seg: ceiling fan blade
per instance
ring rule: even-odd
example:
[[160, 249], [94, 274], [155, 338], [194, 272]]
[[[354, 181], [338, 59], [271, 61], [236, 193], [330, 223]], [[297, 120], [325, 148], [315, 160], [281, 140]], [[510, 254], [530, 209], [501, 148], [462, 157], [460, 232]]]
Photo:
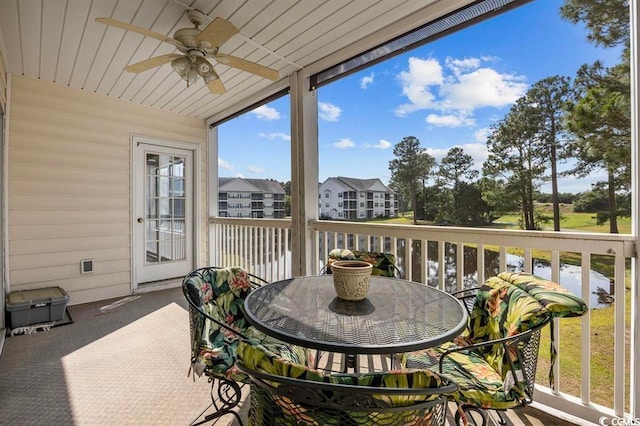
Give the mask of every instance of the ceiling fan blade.
[[217, 78], [207, 83], [207, 86], [211, 94], [224, 94], [226, 91], [220, 79], [218, 78]]
[[134, 32], [168, 43], [172, 44], [176, 46], [182, 46], [182, 43], [166, 35], [152, 31], [147, 29], [123, 22], [119, 21], [109, 18], [96, 18], [96, 22], [97, 22]]
[[155, 57], [136, 63], [127, 66], [123, 70], [134, 73], [139, 73], [164, 64], [172, 61], [184, 55], [172, 53]]
[[255, 74], [264, 78], [275, 81], [280, 77], [278, 71], [272, 69], [237, 57], [220, 53], [218, 53], [213, 55], [218, 62], [225, 65]]
[[239, 32], [238, 28], [228, 21], [221, 18], [217, 17], [206, 27], [201, 32], [196, 38], [197, 42], [205, 41], [211, 44], [213, 48], [220, 46], [233, 36]]

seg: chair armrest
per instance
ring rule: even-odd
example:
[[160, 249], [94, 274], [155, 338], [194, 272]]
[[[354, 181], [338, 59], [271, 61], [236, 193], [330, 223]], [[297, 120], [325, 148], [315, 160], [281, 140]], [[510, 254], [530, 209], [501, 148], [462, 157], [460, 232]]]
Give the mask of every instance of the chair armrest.
[[[489, 347], [497, 344], [502, 345], [506, 354], [510, 349], [514, 349], [519, 361], [522, 363], [523, 358], [519, 344], [524, 341], [527, 341], [531, 338], [532, 334], [538, 332], [551, 321], [551, 317], [549, 315], [543, 322], [527, 330], [514, 335], [488, 341], [471, 344], [467, 346], [461, 346], [448, 349], [441, 356], [439, 362], [439, 373], [443, 373], [444, 362], [446, 358], [457, 352], [476, 351], [483, 347]], [[518, 377], [516, 369], [511, 359], [509, 357], [509, 367], [517, 384], [520, 381]]]

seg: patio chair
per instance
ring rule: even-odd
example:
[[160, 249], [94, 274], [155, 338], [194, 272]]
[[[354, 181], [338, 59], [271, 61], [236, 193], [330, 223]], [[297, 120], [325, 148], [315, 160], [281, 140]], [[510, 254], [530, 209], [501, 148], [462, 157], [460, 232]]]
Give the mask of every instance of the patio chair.
[[423, 425], [444, 425], [446, 420], [446, 396], [456, 389], [456, 385], [436, 373], [425, 370], [399, 370], [383, 372], [342, 374], [328, 374], [310, 368], [308, 364], [301, 364], [298, 360], [275, 355], [263, 346], [243, 341], [238, 345], [237, 358], [237, 367], [251, 378], [251, 403], [250, 414], [251, 424], [262, 425], [392, 425], [402, 424]]
[[341, 260], [358, 260], [367, 262], [373, 264], [372, 275], [375, 276], [383, 276], [397, 278], [401, 278], [401, 273], [396, 264], [396, 259], [394, 255], [390, 253], [374, 252], [368, 251], [341, 249], [335, 249], [329, 252], [327, 263], [320, 272], [323, 273], [331, 274], [330, 266], [334, 261]]
[[497, 410], [500, 424], [507, 424], [499, 411], [525, 406], [533, 402], [533, 397], [541, 330], [551, 321], [551, 314], [546, 308], [525, 291], [506, 281], [497, 278], [488, 280], [482, 287], [454, 293], [468, 309], [470, 314], [468, 326], [464, 333], [453, 341], [434, 348], [403, 354], [401, 364], [406, 368], [425, 368], [437, 372], [458, 384], [458, 390], [451, 395], [458, 406], [455, 417], [456, 424], [476, 423], [474, 415], [479, 413], [483, 425], [488, 425], [488, 416], [485, 410]]
[[[226, 268], [212, 267], [204, 267], [192, 271], [184, 277], [182, 287], [184, 295], [189, 305], [191, 348], [191, 360], [189, 372], [199, 376], [206, 375], [211, 383], [211, 394], [212, 404], [200, 414], [192, 424], [201, 424], [228, 414], [233, 415], [242, 424], [239, 414], [234, 409], [240, 403], [243, 385], [249, 382], [248, 377], [236, 369], [235, 364], [236, 349], [240, 339], [253, 339], [277, 353], [295, 354], [301, 357], [309, 356], [307, 350], [280, 341], [270, 337], [248, 325], [244, 315], [244, 300], [252, 289], [268, 283], [264, 280], [237, 267]], [[198, 421], [211, 406], [215, 411], [205, 416], [202, 421]]]

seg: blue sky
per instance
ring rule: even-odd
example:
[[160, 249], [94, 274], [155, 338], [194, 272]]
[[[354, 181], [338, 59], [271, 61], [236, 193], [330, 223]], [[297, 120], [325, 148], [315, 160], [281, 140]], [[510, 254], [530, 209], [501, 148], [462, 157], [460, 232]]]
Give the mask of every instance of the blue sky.
[[[609, 66], [617, 63], [620, 51], [612, 49], [599, 49], [586, 42], [585, 28], [562, 21], [558, 15], [562, 0], [536, 0], [521, 7], [450, 35], [318, 89], [319, 111], [319, 182], [331, 176], [346, 176], [360, 178], [379, 178], [386, 184], [390, 177], [388, 165], [393, 158], [393, 146], [407, 136], [416, 136], [424, 148], [439, 161], [452, 146], [459, 146], [474, 158], [476, 168], [480, 168], [487, 155], [486, 138], [490, 126], [504, 117], [515, 100], [522, 96], [533, 83], [548, 76], [561, 75], [572, 77], [582, 64], [600, 60]], [[270, 178], [282, 181], [290, 180], [290, 156], [289, 97], [284, 97], [220, 126], [219, 161], [219, 175], [252, 178]], [[603, 177], [595, 174], [586, 179], [563, 178], [559, 186], [560, 192], [576, 192], [588, 190], [591, 183]]]

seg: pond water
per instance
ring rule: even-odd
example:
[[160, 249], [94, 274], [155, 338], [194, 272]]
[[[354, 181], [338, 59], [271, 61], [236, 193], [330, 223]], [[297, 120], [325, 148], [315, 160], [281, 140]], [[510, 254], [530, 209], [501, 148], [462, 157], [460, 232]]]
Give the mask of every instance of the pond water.
[[[589, 308], [600, 308], [610, 306], [614, 299], [614, 282], [597, 271], [590, 270], [589, 275], [590, 295]], [[582, 269], [579, 265], [561, 264], [560, 269], [560, 284], [579, 297], [582, 293], [582, 285], [581, 281]], [[474, 248], [472, 256], [465, 254], [465, 275], [463, 279], [465, 288], [477, 286], [477, 268]], [[499, 253], [487, 251], [485, 258], [485, 277], [495, 276], [499, 271]], [[552, 273], [550, 263], [535, 259], [533, 263], [533, 273], [542, 278], [550, 280]], [[455, 263], [447, 262], [446, 271], [446, 285], [447, 291], [454, 291], [458, 288], [455, 279], [456, 271]], [[507, 254], [507, 270], [513, 272], [524, 271], [524, 259], [518, 255]], [[437, 260], [429, 259], [429, 284], [437, 286], [437, 276], [438, 264]]]
[[[610, 305], [613, 301], [614, 284], [605, 276], [598, 272], [591, 270], [589, 273], [590, 295], [589, 304], [590, 308], [602, 308]], [[561, 264], [560, 269], [560, 284], [578, 296], [582, 295], [582, 267], [568, 264]], [[543, 262], [534, 261], [533, 273], [538, 276], [545, 279], [551, 279], [551, 269], [550, 265]], [[521, 265], [523, 262], [522, 257], [514, 256], [516, 265]], [[507, 263], [509, 269], [511, 265], [508, 258]]]
[[[612, 280], [597, 271], [591, 270], [589, 274], [590, 295], [589, 302], [589, 308], [600, 308], [610, 306], [614, 299], [614, 285]], [[565, 264], [560, 265], [560, 284], [578, 296], [582, 295], [582, 286], [581, 282], [582, 270], [580, 266]], [[457, 244], [445, 244], [445, 287], [447, 291], [455, 291], [458, 287], [456, 280], [456, 257]], [[465, 274], [462, 278], [464, 288], [477, 286], [477, 257], [475, 247], [465, 247], [463, 256]], [[430, 241], [428, 245], [428, 283], [437, 287], [438, 273], [438, 247], [437, 242]], [[500, 270], [499, 252], [485, 250], [485, 277], [495, 276]], [[414, 243], [412, 250], [412, 268], [414, 280], [421, 281], [421, 273], [420, 258], [421, 244]], [[535, 258], [533, 265], [533, 273], [545, 279], [551, 279], [551, 268], [549, 263]], [[523, 257], [507, 253], [507, 270], [512, 271], [524, 271], [524, 261]], [[389, 240], [385, 239], [383, 247], [378, 247], [377, 239], [370, 239], [372, 250], [390, 252], [392, 248]], [[333, 235], [329, 235], [329, 247], [345, 247], [342, 235], [338, 236], [337, 246], [332, 242]], [[396, 248], [398, 253], [405, 253], [404, 240], [399, 240]], [[398, 266], [404, 271], [404, 259], [398, 258]], [[347, 246], [353, 246], [355, 241], [350, 235]], [[362, 247], [366, 241], [361, 236], [358, 245]], [[321, 239], [320, 250], [323, 251], [323, 243]]]

